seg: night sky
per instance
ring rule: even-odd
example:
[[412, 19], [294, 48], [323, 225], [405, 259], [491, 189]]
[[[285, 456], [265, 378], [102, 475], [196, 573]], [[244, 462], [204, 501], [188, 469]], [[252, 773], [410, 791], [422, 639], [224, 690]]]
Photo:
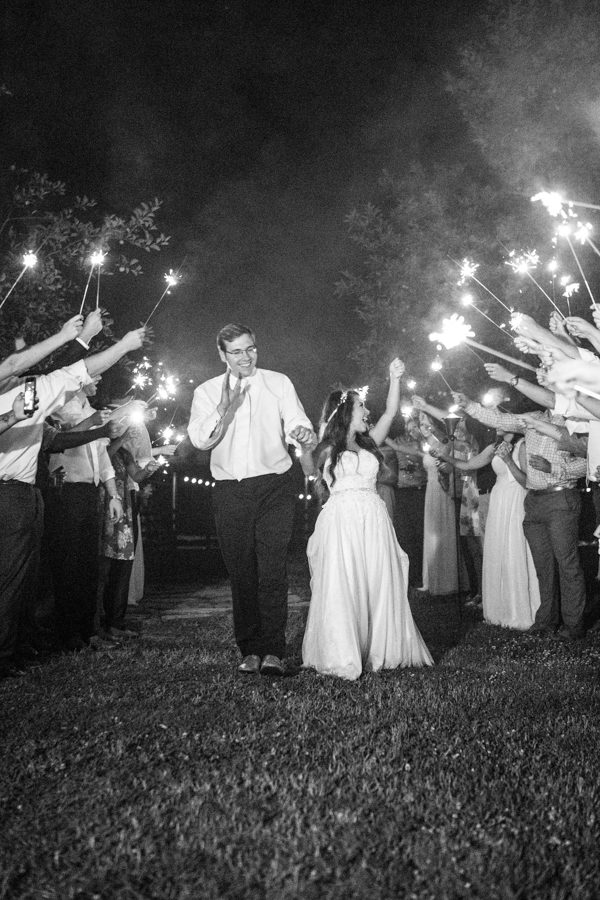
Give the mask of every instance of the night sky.
[[140, 322], [162, 291], [162, 273], [183, 263], [186, 279], [153, 320], [158, 350], [201, 379], [222, 371], [214, 347], [215, 333], [224, 322], [240, 320], [256, 328], [262, 366], [289, 373], [313, 419], [332, 383], [360, 377], [348, 355], [359, 339], [361, 324], [349, 303], [335, 298], [334, 286], [343, 270], [359, 266], [343, 218], [355, 206], [369, 200], [383, 168], [398, 173], [413, 160], [452, 158], [463, 147], [464, 128], [441, 84], [473, 4], [374, 0], [340, 2], [145, 0], [90, 2], [5, 0], [1, 79], [13, 96], [2, 98], [5, 117], [3, 163], [32, 167], [66, 181], [72, 193], [93, 195], [103, 208], [119, 212], [155, 195], [164, 201], [159, 227], [172, 236], [170, 248], [145, 262], [143, 277], [109, 285], [105, 297], [121, 331]]

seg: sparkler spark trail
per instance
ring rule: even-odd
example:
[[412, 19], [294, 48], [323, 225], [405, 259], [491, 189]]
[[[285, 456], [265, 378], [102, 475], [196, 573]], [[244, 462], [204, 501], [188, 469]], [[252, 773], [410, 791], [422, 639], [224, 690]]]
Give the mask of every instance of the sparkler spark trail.
[[580, 272], [582, 278], [595, 309], [599, 309], [594, 297], [578, 257], [570, 237], [568, 228], [559, 228], [560, 235], [565, 238], [568, 244]]
[[471, 348], [475, 348], [531, 371], [536, 371], [534, 367], [524, 362], [473, 340], [474, 334], [469, 325], [465, 323], [463, 317], [459, 317], [454, 314], [450, 319], [444, 319], [442, 325], [442, 331], [428, 335], [430, 340], [438, 342], [451, 349], [464, 343]]
[[466, 258], [465, 258], [461, 264], [456, 263], [456, 260], [451, 260], [460, 267], [461, 277], [458, 282], [459, 286], [464, 285], [469, 278], [476, 283], [504, 308], [507, 312], [511, 312], [510, 308], [495, 294], [475, 276], [475, 273], [479, 267], [479, 264], [476, 264]]
[[437, 356], [430, 365], [431, 370], [440, 376], [440, 377], [451, 392], [454, 390], [449, 383], [445, 377], [442, 371], [443, 367], [443, 363], [439, 356]]
[[527, 251], [517, 256], [515, 250], [509, 252], [509, 259], [505, 261], [507, 265], [512, 268], [515, 273], [527, 275], [532, 282], [552, 305], [564, 321], [565, 317], [563, 313], [552, 298], [531, 274], [531, 269], [536, 267], [539, 262], [539, 256], [535, 250], [531, 251]]
[[0, 310], [5, 302], [21, 280], [27, 270], [33, 268], [37, 263], [37, 257], [35, 253], [31, 252], [24, 253], [22, 260], [23, 268], [11, 286], [3, 299], [0, 303]]
[[171, 289], [177, 286], [181, 277], [171, 269], [164, 276], [167, 286], [161, 295], [145, 321], [142, 325], [146, 326], [162, 301], [165, 296], [169, 293]]
[[[98, 266], [98, 279], [100, 269], [105, 257], [104, 253], [100, 251], [95, 251], [90, 258], [90, 271], [86, 283], [80, 308], [79, 312], [80, 316], [82, 314], [87, 294], [93, 273], [95, 267]], [[98, 284], [97, 298], [97, 302], [99, 302], [99, 286]]]
[[92, 254], [91, 261], [92, 265], [97, 265], [97, 277], [96, 304], [96, 309], [100, 308], [99, 307], [100, 291], [100, 277], [101, 267], [104, 261], [106, 254], [100, 251], [95, 252], [97, 253]]
[[463, 305], [473, 309], [476, 311], [499, 330], [503, 335], [506, 335], [506, 332], [503, 327], [496, 322], [482, 310], [473, 302], [473, 298], [469, 295], [465, 295], [461, 301]]

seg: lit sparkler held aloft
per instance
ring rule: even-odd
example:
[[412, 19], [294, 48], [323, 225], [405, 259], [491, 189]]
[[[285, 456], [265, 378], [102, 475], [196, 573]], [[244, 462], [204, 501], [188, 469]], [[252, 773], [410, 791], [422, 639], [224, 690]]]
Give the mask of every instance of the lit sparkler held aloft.
[[[572, 228], [569, 223], [563, 223], [557, 228], [557, 236], [564, 238], [567, 242], [574, 258], [591, 300], [594, 307], [598, 310], [598, 306], [592, 292], [588, 281], [586, 277], [571, 238]], [[584, 240], [590, 243], [589, 234], [591, 228], [584, 231], [579, 230], [578, 233], [580, 237], [584, 234]]]
[[5, 302], [23, 277], [26, 271], [36, 266], [37, 262], [37, 257], [35, 253], [31, 252], [26, 252], [22, 258], [22, 268], [19, 274], [0, 303], [0, 310]]
[[530, 271], [537, 267], [540, 261], [539, 255], [536, 250], [522, 252], [519, 256], [513, 249], [509, 254], [509, 258], [506, 263], [515, 273], [527, 275], [532, 282], [540, 291], [543, 295], [551, 304], [559, 314], [563, 320], [566, 318], [563, 313], [552, 298], [532, 275]]
[[100, 268], [104, 261], [106, 254], [101, 251], [95, 251], [90, 257], [89, 264], [90, 262], [90, 269], [83, 295], [79, 313], [80, 315], [82, 314], [87, 294], [95, 266], [98, 268], [98, 280], [96, 304], [97, 309], [99, 305], [99, 286]]
[[506, 335], [506, 331], [503, 325], [500, 325], [496, 322], [475, 304], [473, 296], [467, 293], [462, 296], [461, 301], [462, 305], [473, 309], [500, 331], [502, 334]]
[[494, 293], [483, 283], [475, 275], [479, 265], [466, 258], [459, 264], [460, 272], [460, 280], [456, 283], [460, 286], [466, 284], [470, 279], [477, 284], [484, 290], [508, 312], [511, 312], [510, 308]]
[[170, 293], [171, 289], [177, 286], [180, 280], [180, 276], [171, 269], [164, 276], [167, 286], [161, 295], [145, 321], [143, 324], [146, 326], [166, 295]]
[[431, 333], [429, 337], [431, 341], [436, 341], [450, 350], [463, 344], [483, 351], [534, 372], [534, 367], [524, 362], [473, 340], [475, 335], [469, 324], [465, 322], [463, 317], [454, 314], [448, 319], [444, 319], [442, 323], [442, 331]]
[[451, 393], [454, 390], [449, 383], [445, 377], [443, 373], [443, 363], [439, 355], [430, 363], [430, 368], [434, 373], [438, 374]]

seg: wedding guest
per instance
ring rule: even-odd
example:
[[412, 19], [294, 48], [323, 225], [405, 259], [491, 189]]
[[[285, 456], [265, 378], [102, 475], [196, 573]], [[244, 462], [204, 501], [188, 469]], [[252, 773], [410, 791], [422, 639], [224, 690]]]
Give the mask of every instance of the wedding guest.
[[399, 544], [409, 556], [409, 580], [411, 585], [418, 586], [422, 585], [425, 488], [427, 483], [427, 475], [422, 463], [421, 444], [422, 436], [419, 429], [418, 419], [411, 415], [406, 422], [403, 434], [386, 440], [386, 444], [396, 451], [398, 475], [396, 487], [396, 513], [394, 523]]
[[483, 551], [482, 586], [482, 606], [484, 619], [490, 623], [523, 630], [532, 626], [540, 601], [538, 582], [532, 557], [523, 530], [526, 458], [523, 439], [513, 446], [513, 434], [500, 434], [498, 440], [467, 461], [455, 460], [451, 463], [461, 472], [476, 472], [491, 464], [498, 476], [491, 492], [486, 532]]
[[408, 600], [408, 558], [398, 544], [385, 504], [377, 494], [376, 481], [382, 458], [378, 446], [384, 442], [397, 409], [400, 379], [405, 366], [395, 359], [390, 366], [390, 386], [384, 414], [369, 433], [367, 424], [368, 410], [357, 391], [335, 391], [328, 397], [328, 417], [322, 440], [315, 454], [319, 471], [328, 484], [330, 496], [319, 515], [307, 548], [311, 577], [311, 600], [302, 651], [304, 667], [316, 669], [319, 673], [354, 680], [364, 671], [377, 671], [383, 668], [432, 665], [431, 656], [413, 620]]
[[[43, 503], [39, 489], [35, 486], [38, 458], [42, 440], [45, 418], [65, 403], [69, 393], [74, 393], [116, 362], [126, 353], [139, 348], [143, 343], [144, 329], [139, 329], [130, 333], [111, 347], [71, 366], [36, 378], [36, 389], [39, 405], [31, 417], [19, 422], [0, 435], [0, 521], [4, 524], [0, 531], [0, 677], [12, 672], [24, 598], [36, 589], [43, 518]], [[18, 385], [0, 396], [0, 416], [12, 410], [13, 403], [21, 391]]]
[[288, 546], [291, 538], [296, 498], [295, 486], [290, 472], [292, 461], [287, 448], [289, 443], [312, 447], [317, 440], [290, 379], [285, 374], [257, 368], [258, 352], [254, 330], [244, 325], [233, 323], [222, 327], [217, 336], [218, 355], [226, 367], [225, 373], [202, 384], [195, 390], [188, 430], [190, 439], [196, 448], [211, 451], [211, 471], [216, 484], [212, 495], [219, 544], [231, 581], [235, 638], [243, 658], [239, 668], [242, 673], [284, 674], [285, 641], [288, 585], [286, 566]]
[[[539, 581], [540, 603], [531, 632], [542, 634], [556, 634], [560, 639], [571, 640], [583, 636], [583, 618], [586, 596], [584, 575], [578, 551], [578, 534], [581, 499], [576, 487], [578, 479], [586, 474], [586, 461], [559, 449], [557, 439], [525, 425], [523, 417], [486, 408], [469, 400], [462, 394], [455, 394], [454, 399], [467, 413], [490, 427], [510, 432], [523, 433], [526, 457], [526, 488], [524, 530], [531, 551]], [[510, 384], [531, 399], [546, 406], [546, 412], [533, 412], [529, 416], [551, 425], [564, 425], [565, 417], [549, 412], [555, 402], [554, 393], [530, 382], [495, 364], [487, 364], [486, 369], [491, 377]]]
[[[109, 494], [110, 517], [115, 522], [123, 516], [122, 501], [117, 491], [114, 470], [106, 449], [107, 440], [103, 438], [50, 456], [49, 471], [54, 483], [47, 495], [46, 516], [57, 620], [60, 637], [65, 650], [79, 650], [88, 645], [95, 632], [94, 623], [99, 572], [98, 563], [98, 548], [100, 527], [99, 504], [99, 488], [102, 483]], [[66, 404], [54, 413], [54, 420], [67, 429], [77, 425], [95, 414], [87, 398], [96, 393], [96, 379], [83, 388]]]
[[[126, 620], [130, 582], [138, 539], [138, 485], [157, 471], [160, 465], [152, 458], [150, 441], [147, 430], [142, 423], [129, 426], [122, 436], [111, 442], [108, 451], [115, 473], [116, 491], [121, 500], [123, 516], [115, 521], [111, 515], [109, 493], [104, 489], [101, 539], [102, 575], [102, 607], [100, 616], [101, 632], [109, 638], [128, 638], [137, 636], [137, 632], [127, 627]], [[137, 450], [143, 444], [144, 431], [150, 456], [143, 459], [144, 465], [139, 465], [137, 459], [141, 457]]]

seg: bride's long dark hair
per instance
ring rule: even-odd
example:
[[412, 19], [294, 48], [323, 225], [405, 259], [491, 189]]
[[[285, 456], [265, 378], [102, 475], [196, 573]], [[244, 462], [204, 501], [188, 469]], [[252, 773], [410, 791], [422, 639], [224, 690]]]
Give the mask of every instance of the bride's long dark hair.
[[[321, 476], [326, 459], [330, 458], [330, 472], [333, 486], [335, 482], [335, 467], [341, 454], [349, 449], [346, 444], [354, 409], [354, 400], [359, 396], [357, 391], [351, 390], [347, 391], [344, 401], [342, 401], [343, 392], [339, 389], [330, 393], [326, 400], [321, 414], [320, 443], [317, 454]], [[365, 449], [373, 454], [381, 465], [383, 457], [376, 444], [368, 433], [357, 433], [355, 435], [356, 442], [360, 449]], [[329, 450], [329, 454], [322, 451]]]

